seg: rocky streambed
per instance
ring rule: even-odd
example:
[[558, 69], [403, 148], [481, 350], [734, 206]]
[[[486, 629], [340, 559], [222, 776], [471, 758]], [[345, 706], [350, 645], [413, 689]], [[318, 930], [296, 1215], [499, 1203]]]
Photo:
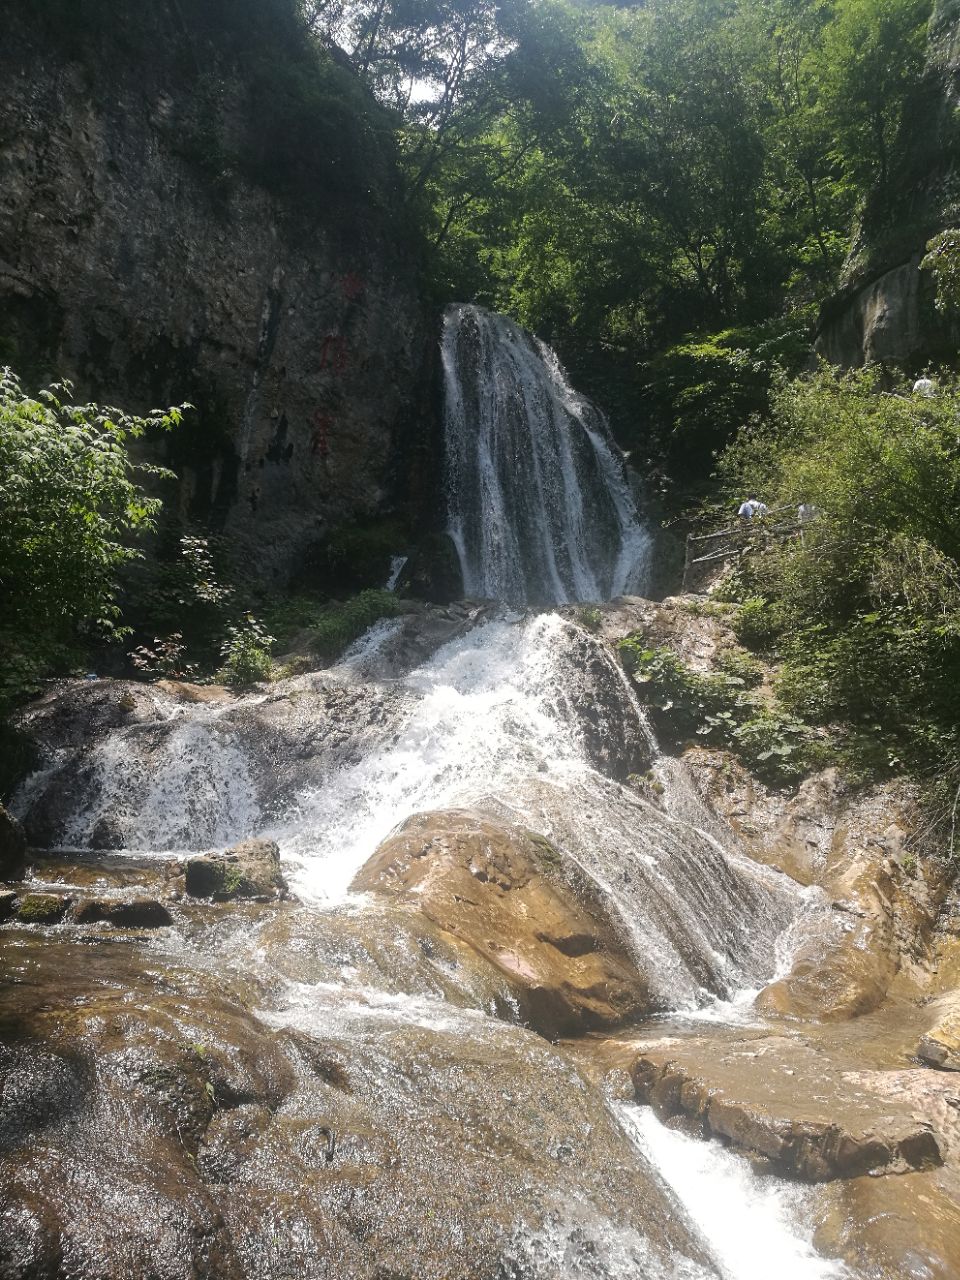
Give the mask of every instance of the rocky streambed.
[[[510, 616], [479, 604], [412, 612], [365, 641], [341, 665], [238, 698], [221, 690], [94, 681], [56, 688], [24, 717], [42, 760], [13, 803], [31, 847], [5, 828], [8, 882], [0, 896], [0, 1277], [376, 1277], [380, 1280], [806, 1276], [954, 1277], [960, 1267], [956, 932], [947, 877], [909, 856], [912, 797], [903, 788], [850, 795], [830, 772], [788, 794], [771, 792], [718, 752], [662, 757], [606, 642], [640, 626], [706, 663], [725, 640], [722, 625], [669, 602], [620, 601], [604, 609], [598, 637], [567, 616]], [[743, 1253], [706, 1211], [728, 1195], [734, 1236], [756, 1232], [756, 1250]]]

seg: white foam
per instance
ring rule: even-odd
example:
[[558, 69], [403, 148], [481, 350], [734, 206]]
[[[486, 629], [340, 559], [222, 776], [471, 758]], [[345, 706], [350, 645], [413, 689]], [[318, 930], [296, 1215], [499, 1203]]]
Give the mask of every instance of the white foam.
[[850, 1271], [841, 1263], [821, 1257], [813, 1247], [809, 1189], [778, 1178], [755, 1173], [747, 1159], [712, 1142], [701, 1141], [663, 1127], [649, 1107], [619, 1104], [614, 1108], [628, 1134], [674, 1193], [728, 1280], [852, 1280]]
[[509, 319], [472, 305], [455, 304], [446, 311], [442, 349], [445, 384], [445, 482], [450, 534], [458, 550], [466, 595], [518, 603], [599, 601], [642, 588], [651, 539], [641, 525], [621, 460], [600, 411], [571, 387], [554, 352]]

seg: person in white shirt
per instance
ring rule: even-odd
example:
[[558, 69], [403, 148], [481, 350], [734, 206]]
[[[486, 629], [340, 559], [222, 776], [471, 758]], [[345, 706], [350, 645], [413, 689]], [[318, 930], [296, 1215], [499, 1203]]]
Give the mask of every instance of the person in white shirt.
[[738, 515], [743, 523], [747, 523], [758, 517], [764, 516], [767, 512], [768, 508], [766, 504], [753, 498], [749, 498], [742, 503], [738, 510]]

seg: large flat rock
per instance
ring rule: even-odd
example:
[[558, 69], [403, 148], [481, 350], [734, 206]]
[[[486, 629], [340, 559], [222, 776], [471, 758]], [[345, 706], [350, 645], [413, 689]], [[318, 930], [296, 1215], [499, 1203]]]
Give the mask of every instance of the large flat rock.
[[0, 1277], [40, 1278], [275, 1280], [453, 1280], [559, 1280], [678, 1275], [717, 1280], [720, 1275], [671, 1196], [640, 1160], [597, 1089], [568, 1052], [519, 1027], [442, 1000], [400, 998], [331, 982], [285, 984], [263, 957], [253, 922], [267, 913], [290, 916], [289, 953], [310, 942], [318, 917], [279, 903], [224, 907], [187, 903], [184, 911], [220, 913], [194, 922], [188, 947], [171, 933], [126, 939], [65, 930], [56, 937], [17, 927], [0, 929], [0, 1030]]
[[650, 1103], [663, 1120], [686, 1125], [763, 1159], [779, 1172], [813, 1182], [870, 1174], [893, 1173], [938, 1167], [955, 1144], [956, 1086], [951, 1077], [910, 1066], [875, 1070], [858, 1040], [829, 1045], [816, 1039], [770, 1030], [727, 1029], [707, 1036], [671, 1037], [633, 1042], [628, 1066], [639, 1100]]

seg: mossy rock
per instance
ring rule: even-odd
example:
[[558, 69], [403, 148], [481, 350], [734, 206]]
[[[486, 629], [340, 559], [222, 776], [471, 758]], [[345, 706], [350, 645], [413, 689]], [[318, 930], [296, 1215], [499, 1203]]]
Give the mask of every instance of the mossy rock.
[[227, 852], [204, 854], [189, 859], [186, 864], [185, 877], [186, 891], [190, 896], [223, 901], [244, 898], [258, 898], [275, 899], [285, 896], [287, 887], [280, 870], [279, 850], [275, 842], [255, 839], [242, 842]]
[[71, 898], [54, 894], [33, 893], [23, 896], [20, 900], [17, 916], [21, 923], [48, 925], [59, 923], [65, 916], [71, 904]]

